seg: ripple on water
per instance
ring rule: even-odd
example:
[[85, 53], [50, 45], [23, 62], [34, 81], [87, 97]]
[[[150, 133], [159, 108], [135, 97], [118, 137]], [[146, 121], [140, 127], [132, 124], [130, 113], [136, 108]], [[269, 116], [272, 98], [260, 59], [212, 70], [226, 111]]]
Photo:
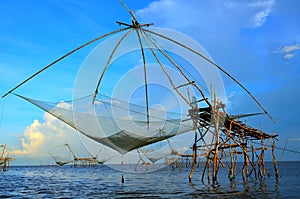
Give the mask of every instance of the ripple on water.
[[[300, 194], [300, 187], [299, 182], [300, 172], [299, 170], [300, 162], [285, 163], [279, 163], [280, 174], [279, 183], [276, 183], [274, 176], [261, 180], [257, 180], [250, 177], [247, 182], [238, 177], [236, 181], [230, 182], [227, 177], [227, 173], [221, 171], [218, 179], [220, 184], [213, 186], [206, 183], [204, 184], [200, 181], [202, 173], [200, 170], [196, 170], [194, 174], [192, 183], [188, 183], [188, 179], [189, 169], [185, 169], [172, 171], [168, 168], [155, 172], [138, 174], [130, 173], [124, 173], [125, 183], [121, 184], [121, 179], [122, 173], [102, 165], [96, 168], [75, 168], [67, 166], [61, 167], [10, 167], [9, 172], [1, 173], [0, 184], [1, 189], [0, 198], [80, 198], [175, 198], [258, 198], [297, 198]], [[272, 171], [271, 165], [270, 171]]]

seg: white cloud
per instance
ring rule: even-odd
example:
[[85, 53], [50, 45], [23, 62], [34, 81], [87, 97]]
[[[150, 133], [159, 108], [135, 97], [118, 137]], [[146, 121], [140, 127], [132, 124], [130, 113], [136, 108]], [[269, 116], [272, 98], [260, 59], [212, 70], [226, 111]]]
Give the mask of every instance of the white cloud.
[[267, 18], [270, 14], [272, 12], [272, 8], [275, 3], [275, 1], [274, 0], [270, 0], [268, 1], [256, 1], [245, 5], [245, 9], [246, 9], [248, 8], [253, 9], [254, 13], [253, 14], [252, 19], [250, 18], [252, 22], [252, 24], [250, 24], [254, 27], [258, 27], [261, 26], [266, 22]]
[[[159, 0], [151, 3], [145, 8], [137, 11], [137, 15], [142, 17], [144, 21], [154, 20], [158, 25], [163, 25], [169, 27], [182, 27], [193, 26], [205, 28], [208, 26], [210, 27], [217, 26], [221, 27], [222, 31], [228, 31], [222, 28], [224, 26], [236, 29], [248, 27], [251, 28], [255, 28], [264, 25], [268, 17], [272, 11], [273, 5], [275, 4], [275, 0], [259, 0], [244, 2], [236, 0], [230, 0], [224, 1], [216, 0], [203, 2], [196, 0], [185, 1], [183, 0]], [[154, 16], [160, 16], [159, 21], [155, 21], [156, 20]]]
[[285, 57], [283, 58], [287, 59], [291, 59], [294, 55], [295, 54], [287, 54], [283, 56]]
[[283, 53], [287, 53], [292, 52], [296, 50], [300, 49], [300, 44], [294, 44], [296, 45], [285, 46], [281, 47], [279, 52]]
[[235, 17], [240, 18], [244, 18], [244, 22], [247, 27], [250, 27], [254, 28], [262, 26], [266, 22], [267, 18], [270, 14], [272, 12], [272, 8], [275, 3], [275, 0], [263, 0], [265, 1], [260, 0], [252, 1], [247, 3], [239, 1], [233, 0], [231, 0], [226, 2], [226, 6], [227, 8], [230, 12], [239, 13], [238, 15], [235, 15]]
[[45, 135], [39, 130], [39, 126], [43, 125], [37, 120], [33, 120], [35, 121], [28, 127], [25, 130], [22, 138], [20, 138], [22, 147], [22, 149], [18, 149], [10, 152], [12, 153], [10, 154], [19, 155], [32, 154], [38, 151], [38, 150], [45, 141]]
[[283, 54], [285, 59], [291, 59], [293, 56], [294, 58], [295, 52], [296, 51], [300, 49], [300, 44], [292, 44], [294, 45], [289, 45], [280, 47], [274, 52], [277, 53]]
[[[21, 136], [17, 137], [17, 142], [19, 143], [19, 147], [14, 149], [10, 151], [10, 154], [18, 159], [18, 157], [44, 157], [49, 156], [48, 153], [50, 149], [56, 146], [65, 144], [66, 143], [70, 144], [73, 148], [78, 149], [75, 151], [83, 150], [83, 149], [76, 131], [56, 118], [46, 112], [44, 115], [44, 121], [34, 120], [32, 124], [26, 128]], [[59, 103], [59, 107], [66, 106], [66, 103]]]

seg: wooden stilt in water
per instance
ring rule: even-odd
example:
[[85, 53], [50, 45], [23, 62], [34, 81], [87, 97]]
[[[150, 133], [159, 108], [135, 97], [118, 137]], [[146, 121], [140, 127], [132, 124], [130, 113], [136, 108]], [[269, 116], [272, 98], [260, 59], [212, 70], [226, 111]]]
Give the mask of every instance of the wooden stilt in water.
[[229, 148], [230, 160], [230, 165], [229, 172], [228, 176], [231, 181], [234, 179], [234, 170], [233, 172], [234, 168], [234, 159], [232, 149], [232, 147]]
[[3, 170], [5, 173], [7, 170], [7, 163], [8, 162], [4, 161]]
[[234, 155], [233, 158], [234, 156], [233, 163], [233, 177], [235, 180], [236, 174], [236, 170], [237, 156], [237, 151], [235, 147], [234, 151]]
[[122, 173], [121, 182], [123, 185], [125, 181], [123, 174]]
[[215, 152], [213, 162], [213, 166], [212, 179], [214, 185], [217, 181], [218, 165], [218, 151], [219, 153], [218, 147], [219, 143], [218, 142], [218, 138], [215, 146]]
[[[244, 154], [244, 164], [242, 170], [242, 176], [244, 181], [247, 179], [248, 175], [248, 158], [245, 152]], [[247, 146], [247, 144], [243, 145], [244, 149], [243, 147], [243, 150], [246, 150]]]
[[192, 166], [191, 171], [189, 175], [189, 182], [191, 182], [192, 176], [194, 171], [196, 156], [195, 152], [196, 148], [195, 150], [196, 146], [194, 145], [196, 145], [194, 142], [193, 149], [193, 155]]
[[[228, 178], [232, 181], [236, 178], [237, 168], [237, 162], [238, 156], [243, 156], [243, 165], [241, 173], [244, 181], [246, 181], [253, 171], [257, 179], [257, 172], [260, 179], [268, 175], [264, 162], [265, 150], [268, 150], [268, 145], [265, 141], [269, 142], [277, 136], [275, 135], [271, 135], [259, 130], [249, 126], [236, 118], [239, 118], [236, 116], [229, 117], [224, 109], [225, 109], [225, 105], [216, 100], [216, 95], [210, 97], [213, 99], [213, 103], [207, 107], [201, 108], [193, 107], [188, 111], [194, 124], [195, 136], [199, 133], [200, 137], [198, 141], [195, 137], [195, 141], [193, 147], [193, 154], [185, 157], [192, 157], [192, 166], [188, 181], [191, 181], [197, 157], [197, 151], [200, 146], [197, 146], [197, 141], [202, 142], [203, 146], [202, 146], [206, 151], [206, 157], [204, 160], [204, 166], [201, 180], [204, 184], [204, 178], [207, 177], [207, 182], [210, 184], [216, 184], [218, 179], [217, 177], [220, 166], [226, 167], [223, 161], [224, 157], [226, 162], [225, 162], [229, 169]], [[206, 143], [204, 137], [208, 132], [214, 135], [212, 143]], [[261, 141], [261, 147], [254, 147], [253, 142], [249, 143], [250, 140]], [[273, 157], [275, 172], [278, 173], [276, 159]], [[257, 114], [245, 114], [251, 116]], [[256, 151], [260, 151], [260, 156], [259, 153]], [[245, 117], [242, 114], [241, 117]], [[204, 132], [203, 129], [207, 129]]]
[[206, 160], [203, 171], [201, 180], [202, 182], [203, 184], [204, 182], [204, 178], [206, 170], [208, 165], [209, 157], [210, 153], [208, 152], [206, 155]]
[[192, 166], [191, 171], [189, 175], [189, 182], [191, 182], [192, 177], [194, 170], [195, 165], [197, 162], [197, 130], [196, 125], [197, 125], [194, 121], [194, 127], [195, 137], [193, 147], [193, 153], [192, 158], [193, 158], [192, 162]]
[[210, 182], [210, 158], [207, 163], [208, 163], [207, 168], [207, 178], [209, 184]]
[[273, 163], [275, 172], [276, 180], [277, 182], [278, 180], [278, 173], [279, 173], [276, 160], [275, 152], [276, 144], [274, 140], [273, 139], [272, 147], [272, 151]]

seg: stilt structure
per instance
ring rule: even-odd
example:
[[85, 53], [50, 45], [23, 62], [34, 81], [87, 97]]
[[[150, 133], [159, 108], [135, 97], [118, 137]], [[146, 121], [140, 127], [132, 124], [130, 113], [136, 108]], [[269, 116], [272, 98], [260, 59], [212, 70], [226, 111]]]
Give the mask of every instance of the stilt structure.
[[[51, 157], [55, 160], [56, 164], [62, 166], [66, 164], [73, 163], [74, 167], [88, 167], [97, 166], [99, 163], [97, 157], [78, 157], [72, 148], [69, 144], [65, 144], [57, 147], [66, 147], [69, 152], [71, 153], [72, 157], [69, 157], [68, 159], [60, 157], [57, 155], [56, 155], [49, 153]], [[60, 150], [59, 152], [61, 152]]]
[[[200, 139], [195, 139], [195, 142], [193, 146], [193, 158], [191, 172], [189, 176], [189, 181], [191, 181], [192, 174], [194, 170], [194, 166], [196, 163], [196, 157], [195, 155], [197, 150], [207, 150], [203, 172], [201, 179], [203, 183], [206, 174], [208, 183], [216, 184], [218, 181], [217, 177], [220, 166], [224, 167], [228, 166], [228, 176], [230, 180], [236, 179], [236, 171], [237, 157], [239, 156], [243, 157], [242, 177], [245, 181], [251, 174], [254, 174], [255, 178], [263, 178], [269, 175], [264, 163], [265, 153], [266, 150], [272, 150], [272, 154], [276, 178], [278, 178], [278, 169], [276, 163], [276, 158], [274, 152], [275, 146], [275, 142], [277, 135], [272, 134], [268, 134], [260, 130], [251, 127], [238, 120], [238, 118], [256, 115], [258, 114], [248, 114], [236, 116], [229, 116], [225, 110], [225, 104], [217, 100], [215, 96], [214, 96], [212, 105], [208, 107], [190, 109], [189, 114], [194, 122], [194, 125], [198, 127], [198, 134], [200, 134]], [[213, 134], [213, 141], [209, 146], [202, 137], [207, 133]], [[256, 148], [255, 149], [254, 144], [259, 144], [259, 141], [261, 146]], [[200, 127], [206, 130], [201, 131]], [[202, 145], [198, 145], [201, 141]], [[270, 144], [271, 140], [273, 144]]]
[[[251, 93], [235, 78], [224, 69], [209, 58], [208, 54], [202, 49], [191, 47], [196, 45], [190, 45], [192, 41], [188, 38], [180, 39], [183, 35], [174, 36], [174, 32], [157, 30], [148, 28], [152, 23], [139, 23], [134, 14], [123, 2], [119, 0], [132, 17], [131, 24], [116, 21], [122, 28], [100, 36], [76, 48], [47, 65], [4, 94], [2, 98], [12, 93], [17, 96], [48, 112], [90, 139], [116, 152], [119, 157], [138, 149], [138, 163], [147, 164], [140, 153], [142, 148], [159, 142], [168, 140], [183, 133], [192, 132], [193, 141], [191, 154], [176, 156], [181, 157], [182, 163], [177, 165], [183, 165], [183, 159], [188, 167], [191, 163], [191, 171], [188, 177], [191, 183], [197, 161], [199, 150], [205, 155], [202, 182], [207, 176], [207, 181], [214, 184], [218, 183], [218, 174], [220, 167], [228, 167], [229, 172], [228, 176], [232, 181], [236, 176], [237, 158], [242, 156], [243, 160], [242, 176], [244, 180], [254, 173], [255, 177], [262, 178], [268, 174], [264, 164], [265, 150], [269, 150], [268, 143], [273, 140], [272, 152], [275, 171], [278, 178], [278, 171], [274, 152], [276, 135], [271, 135], [247, 125], [237, 119], [243, 117], [252, 116], [258, 114], [250, 114], [235, 116], [229, 116], [225, 110], [225, 105], [217, 99], [216, 95], [210, 97], [212, 102], [205, 96], [203, 87], [198, 77], [193, 75], [195, 69], [206, 68], [202, 63], [223, 73], [245, 91], [269, 118], [273, 121], [273, 118]], [[95, 89], [93, 93], [87, 93], [87, 97], [80, 92], [79, 98], [68, 102], [72, 106], [58, 107], [57, 104], [31, 99], [12, 92], [36, 76], [77, 51], [95, 42], [120, 32], [120, 36], [110, 49], [104, 47], [103, 51], [108, 51], [108, 59], [101, 60], [101, 68], [96, 68], [101, 72], [94, 77], [98, 79], [87, 79], [84, 72], [84, 80], [95, 83]], [[143, 70], [135, 75], [143, 78], [138, 82], [143, 82], [144, 91], [142, 95], [144, 100], [143, 105], [130, 103], [127, 98], [123, 101], [115, 98], [101, 94], [100, 88], [104, 88], [104, 79], [109, 68], [117, 57], [118, 53], [123, 54], [123, 48], [132, 51], [129, 47], [133, 44], [135, 51], [140, 51], [135, 60], [142, 60]], [[151, 113], [151, 96], [149, 92], [152, 81], [163, 78], [180, 103], [186, 105], [184, 112], [178, 113], [164, 112], [165, 117], [159, 118]], [[67, 146], [73, 154], [74, 166], [96, 164], [95, 158], [78, 158], [68, 144]], [[161, 78], [156, 78], [151, 81], [149, 69], [155, 60], [155, 68], [162, 74]], [[196, 97], [191, 101], [189, 94], [187, 95], [185, 88], [191, 88]], [[206, 139], [206, 134], [212, 134], [213, 140], [208, 143]], [[171, 156], [170, 162], [172, 167], [176, 167], [176, 160]], [[157, 158], [147, 158], [154, 163], [161, 158], [158, 154]], [[180, 53], [192, 55], [193, 59], [188, 61], [189, 55], [180, 57]], [[260, 142], [261, 146], [257, 148], [252, 144]], [[137, 42], [130, 41], [131, 35]], [[177, 72], [172, 75], [170, 68]], [[173, 155], [173, 150], [170, 146], [170, 154]], [[183, 57], [186, 62], [179, 62]], [[123, 65], [129, 61], [124, 59]], [[93, 67], [88, 69], [94, 73]], [[182, 81], [173, 81], [178, 78]], [[177, 53], [174, 49], [178, 49], [178, 58]], [[187, 61], [192, 65], [186, 65]], [[91, 90], [83, 88], [79, 90]], [[174, 59], [173, 53], [177, 54]], [[142, 88], [139, 83], [137, 87]], [[147, 55], [151, 59], [146, 59]], [[186, 119], [187, 111], [189, 115]]]
[[6, 149], [6, 144], [2, 145], [0, 145], [0, 148], [2, 148], [2, 151], [0, 155], [0, 168], [2, 167], [1, 171], [2, 169], [4, 172], [7, 171], [8, 166], [9, 168], [10, 162], [14, 159], [10, 157], [8, 157], [8, 153]]
[[74, 167], [79, 167], [77, 166], [84, 167], [97, 166], [98, 164], [97, 158], [95, 157], [85, 157], [87, 158], [79, 157], [77, 156], [69, 144], [65, 144], [72, 154], [74, 159], [73, 158]]

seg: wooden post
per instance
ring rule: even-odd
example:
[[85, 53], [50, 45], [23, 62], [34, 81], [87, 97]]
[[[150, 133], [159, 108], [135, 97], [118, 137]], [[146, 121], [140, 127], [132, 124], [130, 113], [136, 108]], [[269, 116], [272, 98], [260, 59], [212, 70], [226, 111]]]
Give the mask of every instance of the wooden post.
[[218, 155], [219, 149], [218, 151], [219, 145], [219, 121], [218, 112], [216, 109], [215, 124], [215, 138], [216, 136], [215, 150], [213, 162], [213, 167], [212, 178], [213, 184], [217, 182], [218, 165]]
[[245, 180], [248, 176], [248, 156], [246, 155], [247, 147], [247, 141], [244, 146], [244, 144], [242, 145], [244, 153], [244, 164], [242, 170], [242, 174], [244, 182]]
[[207, 152], [206, 155], [206, 160], [203, 171], [201, 180], [202, 182], [203, 184], [204, 182], [204, 178], [206, 170], [208, 166], [208, 164], [210, 152]]
[[196, 159], [197, 157], [197, 152], [196, 154], [197, 148], [197, 130], [196, 126], [197, 128], [197, 124], [196, 122], [198, 121], [194, 121], [194, 128], [195, 138], [193, 146], [192, 162], [192, 166], [191, 171], [189, 175], [189, 182], [191, 182], [192, 177], [194, 170], [195, 165], [197, 161]]
[[234, 178], [233, 170], [234, 164], [234, 160], [232, 151], [232, 147], [230, 145], [229, 150], [230, 157], [230, 161], [231, 165], [230, 163], [229, 173], [228, 176], [230, 180], [233, 180]]
[[272, 148], [272, 152], [273, 162], [275, 173], [276, 179], [278, 182], [278, 173], [279, 173], [276, 161], [275, 151], [276, 145], [275, 141], [273, 140]]

